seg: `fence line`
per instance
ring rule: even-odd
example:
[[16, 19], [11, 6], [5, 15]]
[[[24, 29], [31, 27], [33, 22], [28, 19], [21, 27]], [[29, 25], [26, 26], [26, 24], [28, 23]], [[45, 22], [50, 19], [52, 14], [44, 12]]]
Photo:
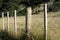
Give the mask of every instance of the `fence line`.
[[7, 12], [7, 19], [8, 31], [9, 33], [9, 12]]
[[3, 32], [5, 28], [4, 25], [4, 13], [2, 11], [2, 22]]
[[28, 7], [27, 10], [26, 21], [26, 33], [28, 38], [26, 39], [29, 40], [30, 40], [30, 36], [31, 24], [31, 19], [32, 15], [31, 17], [32, 11], [31, 7]]
[[14, 30], [15, 34], [14, 32], [15, 36], [17, 36], [17, 26], [16, 17], [16, 13], [17, 13], [15, 9], [14, 20]]
[[45, 3], [44, 6], [44, 40], [47, 40], [47, 3]]
[[[15, 9], [14, 14], [14, 33], [16, 37], [17, 35], [17, 26], [16, 17], [16, 13], [17, 13]], [[3, 32], [5, 30], [4, 19], [4, 12], [2, 12], [2, 24]], [[9, 12], [7, 12], [7, 21], [8, 33], [9, 31]]]
[[[33, 17], [31, 15], [32, 14], [32, 10], [31, 7], [29, 7], [27, 8], [27, 15], [26, 15], [26, 33], [28, 37], [27, 39], [30, 40], [30, 39], [28, 39], [28, 38], [30, 38], [30, 30], [31, 30], [31, 17]], [[47, 3], [44, 4], [44, 40], [47, 40]], [[16, 13], [17, 13], [16, 10], [14, 11], [15, 13], [14, 13], [14, 35], [16, 35], [17, 36], [17, 22], [16, 22]], [[3, 26], [3, 32], [5, 28], [4, 28], [4, 13], [2, 12], [2, 22], [3, 23], [2, 26]], [[8, 31], [9, 31], [9, 12], [7, 12], [7, 19], [8, 20], [7, 23], [8, 23]]]

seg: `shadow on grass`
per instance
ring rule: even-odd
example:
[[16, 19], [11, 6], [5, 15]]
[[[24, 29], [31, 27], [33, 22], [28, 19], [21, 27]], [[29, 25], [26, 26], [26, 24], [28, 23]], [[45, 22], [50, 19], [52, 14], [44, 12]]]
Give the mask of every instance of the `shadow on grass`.
[[0, 40], [17, 40], [19, 39], [12, 37], [14, 36], [11, 37], [8, 33], [7, 31], [0, 31]]
[[[18, 38], [14, 38], [14, 36], [9, 35], [7, 31], [0, 31], [0, 40], [26, 40], [26, 33], [23, 32]], [[42, 34], [43, 35], [39, 35], [37, 36], [36, 34], [36, 36], [32, 34], [30, 34], [30, 38], [31, 36], [30, 40], [44, 40], [44, 35]]]

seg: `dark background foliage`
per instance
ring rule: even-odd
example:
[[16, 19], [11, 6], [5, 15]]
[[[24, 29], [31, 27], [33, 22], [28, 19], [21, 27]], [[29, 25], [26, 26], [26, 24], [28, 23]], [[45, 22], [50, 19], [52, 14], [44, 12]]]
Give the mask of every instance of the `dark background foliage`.
[[[14, 10], [17, 10], [17, 16], [25, 15], [26, 13], [26, 6], [31, 6], [33, 10], [33, 7], [39, 6], [40, 4], [46, 2], [46, 0], [0, 0], [0, 15], [1, 17], [1, 12], [5, 12], [5, 16], [6, 16], [6, 12], [9, 11], [10, 12], [10, 16], [14, 16]], [[48, 7], [48, 11], [50, 12], [51, 11], [56, 11], [60, 10], [60, 0], [55, 0], [53, 4], [52, 5]], [[50, 0], [48, 0], [48, 1], [49, 1]], [[37, 11], [37, 13], [38, 13], [38, 12]]]

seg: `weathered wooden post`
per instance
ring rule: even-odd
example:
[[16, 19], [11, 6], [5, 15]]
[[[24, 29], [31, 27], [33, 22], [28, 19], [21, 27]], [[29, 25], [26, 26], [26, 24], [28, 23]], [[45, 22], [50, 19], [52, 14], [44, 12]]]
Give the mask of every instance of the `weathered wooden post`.
[[2, 11], [2, 22], [3, 32], [5, 28], [4, 25], [4, 13]]
[[45, 3], [44, 6], [44, 40], [47, 40], [47, 3]]
[[31, 7], [27, 7], [27, 11], [26, 20], [26, 28], [27, 40], [30, 40], [30, 36], [31, 24], [31, 17], [32, 11]]
[[9, 33], [9, 12], [7, 12], [7, 21], [8, 31]]
[[17, 36], [17, 26], [16, 17], [16, 13], [17, 13], [15, 9], [14, 18], [14, 35]]

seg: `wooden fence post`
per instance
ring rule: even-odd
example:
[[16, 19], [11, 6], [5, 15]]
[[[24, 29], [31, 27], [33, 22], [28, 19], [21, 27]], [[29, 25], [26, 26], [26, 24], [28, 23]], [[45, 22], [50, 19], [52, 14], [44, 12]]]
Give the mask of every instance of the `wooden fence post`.
[[8, 31], [9, 33], [9, 12], [7, 12], [7, 19]]
[[26, 28], [27, 40], [30, 40], [30, 36], [31, 24], [31, 17], [32, 11], [31, 7], [27, 7], [27, 11], [26, 20]]
[[45, 3], [44, 6], [44, 40], [47, 40], [47, 3]]
[[2, 22], [3, 32], [5, 28], [4, 25], [4, 13], [2, 11]]
[[14, 35], [17, 36], [17, 26], [16, 17], [16, 13], [17, 13], [15, 9], [14, 18]]

